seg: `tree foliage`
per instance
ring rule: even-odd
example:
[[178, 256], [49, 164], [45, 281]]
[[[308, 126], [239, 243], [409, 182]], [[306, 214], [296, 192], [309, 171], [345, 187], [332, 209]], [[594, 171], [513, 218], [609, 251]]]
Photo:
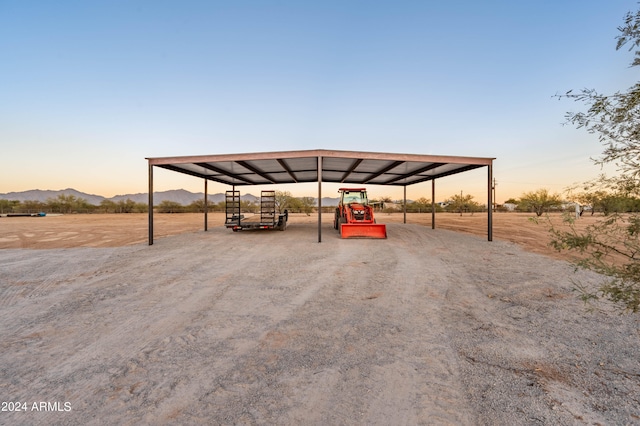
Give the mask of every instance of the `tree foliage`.
[[180, 213], [184, 212], [184, 207], [179, 203], [173, 201], [165, 200], [157, 205], [157, 209], [159, 213]]
[[608, 177], [604, 175], [600, 175], [599, 177], [590, 181], [586, 182], [581, 185], [572, 187], [567, 190], [568, 197], [573, 200], [591, 208], [591, 216], [600, 211], [605, 217], [612, 213], [623, 213], [640, 212], [640, 187], [637, 186], [637, 181], [624, 176]]
[[[629, 206], [623, 204], [636, 199], [640, 185], [640, 81], [624, 91], [605, 95], [593, 89], [584, 89], [577, 93], [571, 91], [557, 97], [571, 99], [584, 105], [587, 110], [582, 112], [567, 112], [566, 117], [568, 123], [597, 135], [604, 148], [602, 156], [594, 160], [596, 164], [615, 164], [620, 174], [614, 178], [600, 178], [585, 185], [585, 189], [577, 198], [600, 207], [607, 216], [581, 231], [577, 230], [573, 219], [566, 218], [567, 228], [552, 227], [552, 245], [559, 250], [573, 250], [581, 255], [578, 266], [598, 272], [608, 277], [605, 283], [595, 288], [577, 285], [584, 301], [604, 299], [614, 303], [619, 309], [636, 313], [640, 311], [640, 270], [639, 253], [640, 217], [635, 206], [631, 208], [632, 213], [622, 213], [629, 210]], [[616, 50], [628, 45], [630, 51], [635, 51], [631, 67], [640, 66], [640, 15], [639, 11], [626, 14], [623, 26], [619, 27]]]
[[315, 208], [315, 199], [312, 197], [301, 197], [300, 199], [299, 197], [301, 212], [305, 213], [308, 217], [312, 213], [314, 208]]
[[640, 253], [640, 215], [625, 215], [614, 213], [603, 220], [588, 226], [582, 231], [578, 231], [574, 225], [575, 218], [570, 215], [564, 216], [564, 222], [570, 226], [566, 228], [551, 227], [552, 239], [551, 246], [558, 250], [573, 250], [580, 254], [580, 259], [576, 263], [578, 267], [589, 269], [611, 278], [595, 290], [579, 284], [578, 289], [581, 293], [581, 298], [586, 302], [597, 300], [601, 298], [607, 299], [626, 311], [640, 312], [640, 286], [638, 285], [640, 276], [640, 263], [637, 258]]
[[[565, 97], [584, 104], [587, 108], [586, 112], [568, 112], [565, 116], [568, 122], [579, 128], [585, 128], [589, 133], [596, 134], [605, 147], [602, 156], [594, 161], [598, 164], [613, 163], [617, 165], [620, 171], [629, 177], [636, 179], [640, 177], [640, 130], [638, 126], [640, 111], [640, 82], [637, 82], [625, 92], [618, 92], [608, 95], [601, 94], [594, 89], [583, 89], [575, 94], [572, 89], [564, 95], [558, 95], [559, 99]], [[640, 10], [634, 13], [628, 12], [624, 19], [624, 25], [618, 28], [620, 33], [617, 37], [616, 51], [627, 45], [630, 45], [629, 50], [640, 47]], [[634, 52], [635, 57], [631, 64], [632, 67], [640, 65], [640, 49]]]
[[527, 192], [522, 195], [518, 204], [519, 208], [523, 210], [535, 212], [538, 217], [552, 208], [560, 206], [562, 202], [559, 194], [552, 194], [546, 189], [538, 189], [540, 190]]
[[463, 212], [471, 212], [471, 213], [482, 210], [480, 204], [473, 200], [473, 196], [469, 194], [455, 194], [449, 198], [447, 207], [447, 211], [452, 212], [458, 212], [462, 215]]
[[[408, 202], [406, 207], [406, 211], [412, 213], [431, 213], [433, 205], [431, 199], [427, 199], [426, 197], [420, 197], [412, 202]], [[441, 212], [445, 210], [438, 204], [435, 204], [435, 212]]]
[[310, 215], [315, 207], [315, 199], [312, 197], [295, 197], [288, 191], [276, 191], [275, 203], [277, 212], [281, 215], [286, 209], [290, 212], [303, 213]]
[[19, 200], [0, 200], [0, 214], [11, 213], [35, 213], [39, 212], [68, 214], [73, 213], [142, 213], [147, 212], [147, 203], [137, 203], [129, 199], [116, 202], [109, 200], [102, 200], [99, 205], [95, 205], [82, 198], [71, 195], [67, 195], [61, 194], [54, 198], [50, 197], [44, 202], [33, 200], [17, 201]]
[[1, 201], [0, 199], [0, 214], [10, 213], [15, 212], [17, 212], [16, 207], [20, 205], [20, 201], [16, 200], [6, 200], [2, 199]]
[[275, 191], [275, 206], [278, 213], [280, 214], [284, 213], [284, 210], [289, 208], [292, 203], [293, 197], [289, 191]]
[[[420, 197], [412, 202], [408, 203], [406, 208], [407, 212], [416, 213], [422, 213], [431, 212], [432, 208], [432, 204], [431, 200], [424, 197]], [[440, 205], [436, 205], [436, 210], [437, 212], [439, 207], [441, 211]]]
[[49, 198], [46, 203], [51, 212], [67, 214], [70, 213], [87, 213], [94, 210], [95, 206], [89, 203], [85, 199], [71, 195], [59, 194], [56, 198]]

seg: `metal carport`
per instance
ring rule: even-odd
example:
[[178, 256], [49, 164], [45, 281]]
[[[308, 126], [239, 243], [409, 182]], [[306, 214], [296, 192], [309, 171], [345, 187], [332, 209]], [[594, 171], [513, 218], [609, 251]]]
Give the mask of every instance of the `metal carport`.
[[[207, 181], [213, 181], [233, 186], [281, 184], [318, 182], [318, 242], [321, 242], [321, 198], [321, 186], [323, 182], [330, 183], [389, 185], [404, 187], [404, 197], [406, 206], [406, 186], [428, 181], [432, 181], [432, 204], [435, 204], [435, 179], [487, 166], [488, 241], [492, 241], [492, 188], [493, 158], [366, 152], [316, 149], [310, 150], [231, 154], [148, 158], [149, 202], [149, 245], [153, 245], [153, 167], [159, 167], [205, 179], [205, 206], [207, 201]], [[435, 228], [435, 209], [432, 207], [432, 227]], [[207, 212], [205, 207], [205, 230], [207, 230]]]

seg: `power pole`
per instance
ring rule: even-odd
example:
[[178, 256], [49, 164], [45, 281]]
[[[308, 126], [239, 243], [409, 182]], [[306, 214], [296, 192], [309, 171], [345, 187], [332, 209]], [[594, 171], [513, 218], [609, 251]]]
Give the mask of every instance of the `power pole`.
[[497, 203], [496, 200], [496, 185], [497, 185], [495, 177], [493, 179], [492, 191], [493, 193], [492, 199], [493, 203], [493, 212], [495, 212]]

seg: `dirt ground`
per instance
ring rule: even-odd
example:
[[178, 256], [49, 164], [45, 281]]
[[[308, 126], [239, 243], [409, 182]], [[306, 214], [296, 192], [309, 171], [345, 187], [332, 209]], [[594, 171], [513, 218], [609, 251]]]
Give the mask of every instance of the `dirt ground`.
[[[133, 245], [148, 242], [148, 216], [144, 214], [102, 214], [82, 215], [76, 214], [41, 217], [26, 217], [0, 218], [0, 248], [26, 248], [33, 249], [87, 247], [116, 247], [126, 245]], [[494, 213], [493, 218], [494, 225], [493, 234], [494, 239], [514, 242], [529, 251], [566, 259], [568, 254], [558, 254], [548, 247], [549, 236], [545, 224], [537, 224], [528, 219], [533, 215], [522, 213]], [[204, 230], [204, 214], [159, 214], [155, 213], [154, 218], [154, 238]], [[487, 233], [487, 213], [459, 216], [458, 214], [440, 213], [436, 215], [436, 228], [453, 230], [486, 237]], [[407, 224], [418, 224], [431, 227], [431, 214], [417, 214], [407, 213]], [[317, 224], [317, 215], [291, 214], [290, 224]], [[381, 223], [402, 223], [405, 217], [400, 213], [378, 213], [377, 220]], [[208, 218], [208, 227], [220, 226], [224, 224], [224, 213], [209, 213]], [[592, 222], [597, 218], [586, 215], [578, 221], [582, 227]], [[322, 222], [326, 224], [332, 223], [333, 217], [329, 214], [323, 214]], [[556, 224], [560, 222], [560, 216], [555, 214], [552, 218]], [[317, 232], [309, 234], [312, 240], [317, 240]]]
[[74, 215], [38, 218], [0, 218], [0, 424], [454, 424], [487, 425], [542, 424], [640, 424], [640, 321], [637, 316], [620, 315], [605, 308], [589, 312], [572, 291], [575, 282], [595, 286], [602, 277], [575, 269], [547, 248], [545, 228], [529, 221], [526, 215], [494, 214], [494, 242], [486, 242], [486, 216], [437, 215], [437, 230], [431, 230], [430, 215], [408, 215], [408, 224], [402, 224], [402, 214], [378, 216], [389, 225], [387, 240], [341, 240], [331, 226], [331, 217], [324, 214], [322, 243], [318, 244], [316, 217], [293, 216], [287, 231], [232, 232], [221, 226], [222, 215], [209, 215], [209, 232], [203, 232], [203, 215], [155, 215], [155, 245], [147, 246], [147, 215]]

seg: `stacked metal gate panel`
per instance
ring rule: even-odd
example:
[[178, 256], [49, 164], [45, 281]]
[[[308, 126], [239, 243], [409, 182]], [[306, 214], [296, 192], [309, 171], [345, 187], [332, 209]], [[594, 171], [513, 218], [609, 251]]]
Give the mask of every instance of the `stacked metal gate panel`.
[[240, 191], [226, 191], [225, 195], [226, 209], [226, 215], [225, 224], [235, 224], [240, 227], [242, 217], [240, 213]]
[[262, 191], [261, 196], [261, 219], [260, 221], [262, 225], [273, 226], [276, 224], [276, 216], [275, 195], [275, 191]]

